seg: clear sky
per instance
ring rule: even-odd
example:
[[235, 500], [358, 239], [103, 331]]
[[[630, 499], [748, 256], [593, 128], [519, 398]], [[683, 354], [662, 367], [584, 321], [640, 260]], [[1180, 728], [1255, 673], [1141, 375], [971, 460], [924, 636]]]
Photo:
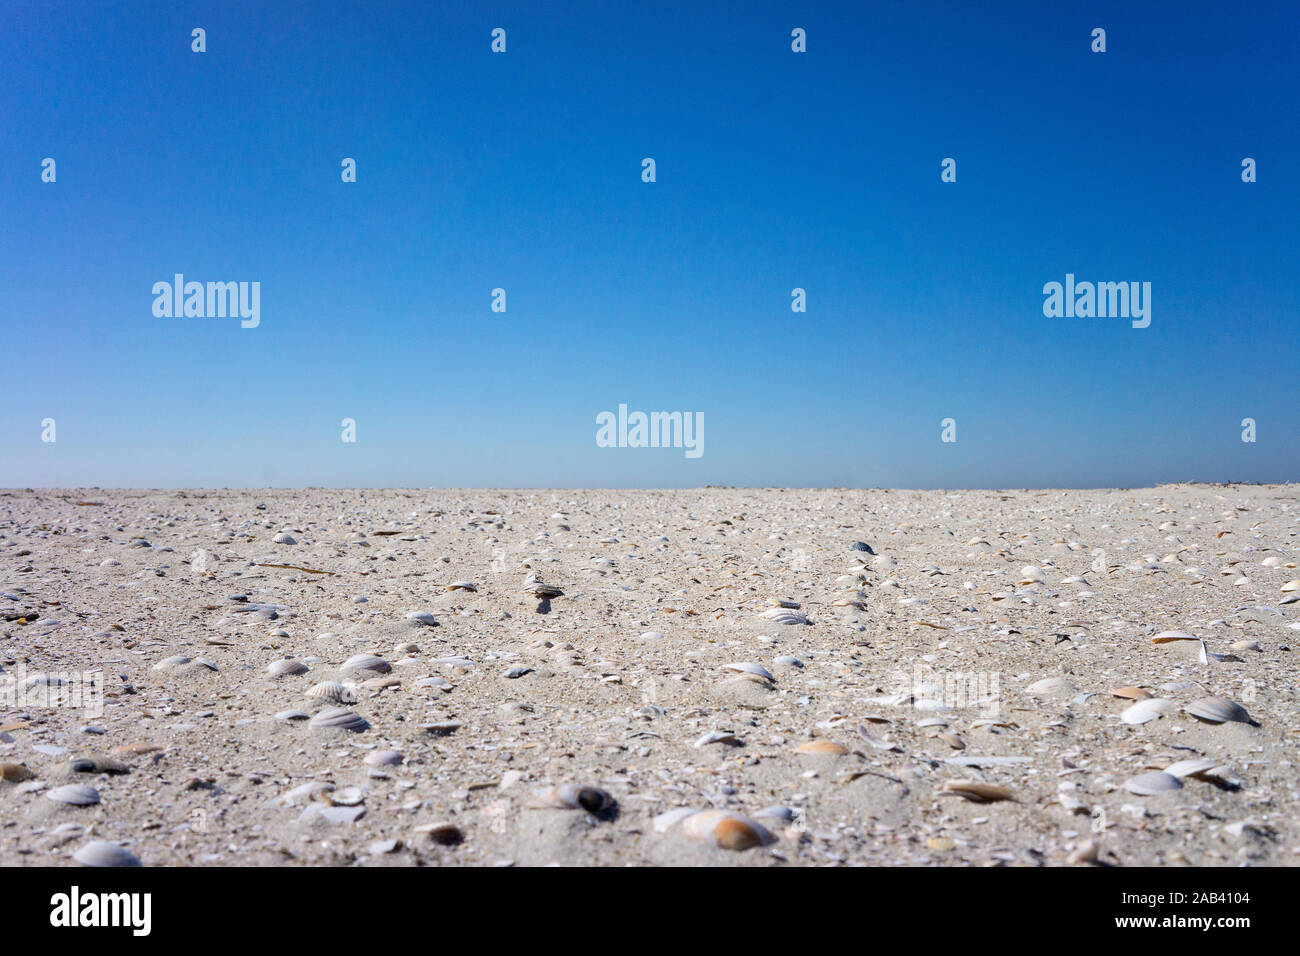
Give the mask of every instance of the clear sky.
[[[69, 3], [3, 0], [0, 42], [0, 486], [330, 486], [659, 487], [699, 485], [925, 487], [1130, 486], [1166, 481], [1300, 480], [1300, 255], [1300, 29], [1296, 3], [519, 3]], [[244, 329], [237, 318], [155, 317], [153, 285], [179, 272], [188, 280], [260, 282], [260, 325]], [[1151, 326], [1137, 330], [1126, 318], [1045, 317], [1043, 285], [1076, 280], [1151, 282]], [[702, 414], [704, 449], [598, 447], [596, 416], [619, 408]], [[1243, 158], [1257, 161], [1257, 183], [1242, 183]], [[343, 158], [356, 159], [357, 182], [341, 182]], [[792, 52], [792, 29], [806, 29], [807, 53]], [[945, 157], [956, 159], [957, 182], [940, 182]], [[1091, 52], [1093, 28], [1106, 29], [1106, 53]], [[793, 288], [806, 289], [807, 312], [791, 311]], [[191, 52], [193, 28], [206, 30], [206, 53]], [[490, 51], [495, 27], [506, 29], [506, 53]], [[506, 312], [491, 311], [493, 288], [506, 289]], [[341, 441], [343, 418], [356, 420], [356, 442]], [[656, 160], [656, 182], [641, 181], [644, 157]], [[1242, 442], [1243, 418], [1256, 420], [1256, 442]], [[942, 419], [954, 419], [956, 442], [941, 442]], [[41, 181], [44, 158], [56, 160], [56, 182]]]

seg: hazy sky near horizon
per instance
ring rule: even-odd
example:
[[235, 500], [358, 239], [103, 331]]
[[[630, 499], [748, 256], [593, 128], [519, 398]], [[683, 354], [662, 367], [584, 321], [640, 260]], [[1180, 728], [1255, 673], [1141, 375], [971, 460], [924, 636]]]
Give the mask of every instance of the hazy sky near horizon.
[[[0, 486], [331, 486], [660, 487], [707, 485], [920, 487], [1133, 486], [1169, 481], [1300, 480], [1300, 378], [1297, 374], [1300, 189], [1300, 13], [1289, 3], [474, 3], [7, 3], [0, 38], [0, 342]], [[703, 415], [703, 455], [689, 459], [682, 448], [599, 448], [596, 416], [619, 408]], [[1136, 329], [1126, 317], [1045, 317], [1043, 285], [1075, 280], [1151, 283], [1150, 326]], [[154, 283], [185, 280], [260, 282], [260, 319], [155, 316]], [[356, 183], [340, 181], [343, 158], [356, 159]], [[792, 29], [806, 29], [807, 53], [792, 52]], [[1106, 29], [1106, 53], [1091, 52], [1093, 28]], [[206, 53], [191, 52], [193, 28], [206, 30]], [[506, 29], [506, 53], [490, 51], [495, 27]], [[792, 312], [792, 289], [806, 289], [806, 313]], [[1257, 161], [1257, 182], [1242, 182], [1243, 158]], [[940, 181], [944, 158], [956, 159], [956, 182]], [[506, 312], [492, 312], [492, 289], [506, 290]], [[44, 158], [56, 160], [56, 182], [41, 181]], [[642, 182], [644, 157], [655, 159], [656, 182]], [[356, 442], [342, 441], [342, 419], [354, 419]], [[1256, 442], [1242, 441], [1244, 418], [1255, 420]]]

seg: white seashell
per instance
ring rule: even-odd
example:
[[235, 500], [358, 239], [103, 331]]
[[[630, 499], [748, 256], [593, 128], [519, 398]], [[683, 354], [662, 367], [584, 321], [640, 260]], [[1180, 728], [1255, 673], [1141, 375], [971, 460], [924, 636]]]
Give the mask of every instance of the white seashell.
[[290, 722], [298, 720], [305, 720], [309, 719], [310, 715], [300, 710], [291, 709], [278, 712], [274, 715], [274, 719], [284, 722]]
[[804, 666], [803, 662], [797, 658], [789, 655], [783, 655], [774, 658], [774, 665], [779, 666], [790, 666], [800, 668]]
[[77, 806], [88, 806], [100, 803], [100, 793], [95, 788], [79, 784], [71, 784], [56, 788], [45, 793], [47, 798], [60, 803]]
[[302, 800], [314, 800], [318, 795], [335, 790], [333, 785], [322, 781], [312, 781], [300, 785], [282, 794], [277, 798], [277, 802], [285, 806], [291, 806]]
[[1054, 676], [1039, 680], [1026, 688], [1026, 692], [1032, 696], [1045, 696], [1066, 695], [1074, 693], [1075, 689], [1071, 684], [1062, 677]]
[[749, 662], [736, 662], [723, 665], [722, 669], [737, 672], [749, 674], [757, 676], [767, 681], [775, 682], [776, 678], [765, 668], [760, 665]]
[[280, 532], [273, 537], [273, 542], [279, 544], [293, 545], [297, 543], [295, 539], [287, 532]]
[[474, 583], [466, 581], [456, 581], [446, 586], [446, 591], [451, 591], [462, 590], [470, 592], [477, 592], [478, 588]]
[[1121, 714], [1121, 720], [1128, 724], [1142, 724], [1158, 718], [1171, 711], [1177, 706], [1173, 700], [1162, 698], [1148, 698], [1136, 702], [1124, 710]]
[[424, 611], [411, 611], [404, 616], [406, 620], [418, 626], [436, 626], [436, 619], [432, 613]]
[[1239, 722], [1253, 724], [1253, 720], [1244, 707], [1228, 698], [1220, 696], [1212, 696], [1195, 700], [1184, 709], [1193, 716], [1210, 723]]
[[1300, 592], [1300, 579], [1296, 579], [1287, 582], [1282, 585], [1280, 589], [1282, 593]]
[[1043, 571], [1038, 566], [1026, 566], [1021, 569], [1021, 580], [1017, 583], [1021, 585], [1036, 583], [1044, 583]]
[[285, 659], [277, 660], [268, 665], [268, 672], [274, 676], [290, 676], [299, 675], [307, 672], [309, 668], [297, 659]]
[[1124, 783], [1124, 787], [1131, 792], [1140, 795], [1151, 795], [1183, 788], [1180, 778], [1163, 771], [1150, 771], [1131, 778]]
[[801, 611], [779, 608], [772, 608], [760, 614], [764, 618], [777, 624], [788, 625], [801, 625], [810, 623], [806, 615]]
[[607, 792], [599, 788], [569, 783], [537, 790], [528, 805], [530, 808], [541, 809], [584, 810], [593, 815], [599, 815], [615, 805], [614, 798]]
[[1164, 768], [1163, 772], [1179, 778], [1200, 775], [1218, 766], [1217, 761], [1201, 758], [1196, 758], [1176, 762]]
[[367, 721], [354, 711], [338, 708], [326, 708], [315, 715], [309, 722], [309, 726], [314, 728], [339, 729], [356, 732], [366, 731], [370, 726]]
[[1176, 641], [1190, 640], [1199, 642], [1199, 638], [1184, 632], [1178, 631], [1165, 631], [1156, 635], [1152, 638], [1152, 642], [1158, 644]]
[[647, 631], [639, 635], [640, 640], [656, 641], [665, 639], [665, 635], [662, 633], [654, 631]]
[[385, 766], [396, 766], [402, 764], [405, 759], [404, 755], [400, 752], [392, 750], [380, 750], [369, 754], [363, 759], [367, 765], [376, 767]]
[[141, 867], [141, 861], [133, 854], [118, 844], [107, 841], [92, 841], [81, 848], [72, 856], [75, 861], [87, 867]]
[[381, 674], [387, 674], [391, 669], [391, 665], [383, 659], [373, 654], [358, 654], [350, 658], [339, 668], [342, 673], [350, 673], [360, 671], [366, 671]]
[[689, 808], [676, 808], [657, 815], [653, 821], [653, 826], [656, 833], [665, 832], [680, 821], [697, 813], [697, 809]]
[[742, 815], [723, 810], [705, 810], [686, 817], [682, 825], [684, 832], [691, 838], [704, 841], [720, 848], [741, 851], [757, 846], [764, 846], [776, 841], [775, 837], [758, 822]]
[[162, 659], [157, 662], [152, 669], [158, 671], [176, 668], [191, 663], [191, 658], [184, 655], [176, 655]]
[[736, 736], [733, 732], [715, 731], [703, 735], [695, 741], [694, 746], [700, 748], [716, 743], [736, 744], [737, 740]]
[[352, 689], [346, 685], [335, 681], [326, 681], [315, 685], [306, 691], [306, 696], [324, 700], [337, 704], [350, 704], [356, 702], [356, 697]]

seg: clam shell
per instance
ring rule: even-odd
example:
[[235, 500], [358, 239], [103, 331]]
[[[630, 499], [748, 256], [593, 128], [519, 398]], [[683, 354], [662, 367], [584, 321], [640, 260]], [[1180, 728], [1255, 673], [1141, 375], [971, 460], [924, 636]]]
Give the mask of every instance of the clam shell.
[[309, 722], [309, 726], [315, 728], [338, 729], [356, 732], [366, 731], [370, 726], [366, 720], [354, 711], [334, 707], [330, 707], [318, 712]]
[[311, 716], [304, 711], [292, 709], [277, 712], [274, 716], [275, 719], [286, 723], [298, 720], [308, 720]]
[[76, 806], [89, 806], [100, 803], [100, 792], [92, 787], [79, 784], [70, 784], [56, 788], [45, 793], [47, 798], [60, 803]]
[[1122, 721], [1128, 724], [1142, 724], [1158, 718], [1175, 709], [1176, 703], [1169, 699], [1152, 697], [1137, 701], [1122, 712], [1120, 716]]
[[1178, 777], [1163, 771], [1150, 771], [1131, 778], [1124, 783], [1124, 788], [1137, 795], [1152, 795], [1173, 790], [1182, 789], [1182, 783]]
[[351, 688], [344, 684], [333, 681], [326, 681], [315, 685], [306, 691], [306, 696], [324, 700], [337, 704], [350, 704], [356, 702], [356, 697]]
[[1158, 634], [1152, 638], [1152, 642], [1156, 644], [1162, 644], [1177, 641], [1189, 640], [1194, 641], [1201, 640], [1197, 637], [1180, 631], [1166, 631]]
[[749, 662], [736, 662], [723, 665], [723, 669], [736, 672], [754, 675], [768, 681], [775, 682], [776, 678], [766, 669], [760, 665]]
[[1200, 757], [1176, 762], [1164, 768], [1163, 772], [1179, 778], [1190, 776], [1198, 776], [1219, 766], [1218, 762]]
[[412, 624], [416, 626], [436, 626], [436, 619], [432, 613], [425, 611], [413, 611], [405, 614], [405, 619]]
[[1026, 693], [1032, 696], [1044, 696], [1065, 695], [1074, 693], [1075, 689], [1064, 677], [1052, 676], [1040, 680], [1026, 687]]
[[91, 841], [73, 854], [73, 859], [84, 866], [91, 867], [141, 867], [141, 861], [133, 854], [118, 844], [107, 841]]
[[1233, 722], [1254, 723], [1249, 713], [1239, 704], [1226, 697], [1220, 696], [1210, 696], [1193, 701], [1185, 708], [1188, 713], [1206, 722], [1215, 723]]
[[400, 752], [392, 750], [379, 750], [369, 754], [363, 759], [367, 765], [375, 767], [388, 766], [396, 766], [402, 764], [405, 759], [404, 755]]
[[837, 756], [849, 753], [849, 749], [836, 742], [823, 738], [818, 738], [799, 745], [794, 749], [796, 753], [808, 755], [832, 755]]
[[358, 654], [350, 658], [339, 668], [342, 673], [371, 672], [378, 674], [387, 674], [391, 669], [391, 665], [383, 659], [373, 654]]
[[711, 843], [718, 848], [741, 851], [754, 847], [767, 845], [775, 841], [775, 837], [757, 821], [742, 815], [722, 810], [705, 810], [686, 817], [682, 825], [683, 832], [691, 838]]
[[772, 608], [760, 614], [764, 619], [782, 625], [801, 625], [810, 623], [806, 615], [801, 611], [782, 608]]
[[584, 810], [597, 816], [615, 806], [615, 799], [607, 792], [599, 788], [568, 783], [537, 790], [528, 804], [529, 808], [540, 809]]
[[191, 663], [191, 658], [184, 655], [175, 655], [163, 659], [154, 664], [152, 669], [158, 671], [176, 668]]
[[1144, 689], [1134, 686], [1124, 686], [1111, 691], [1111, 694], [1116, 697], [1138, 701], [1151, 698], [1153, 695]]
[[306, 665], [295, 659], [290, 658], [273, 661], [267, 668], [269, 674], [275, 676], [292, 676], [306, 673], [309, 669]]
[[1015, 800], [1012, 792], [1005, 788], [977, 781], [953, 780], [946, 780], [940, 788], [940, 792], [955, 794], [973, 802], [984, 803], [1011, 800]]
[[1282, 585], [1280, 589], [1282, 593], [1296, 592], [1300, 591], [1300, 579], [1296, 579], [1287, 582]]

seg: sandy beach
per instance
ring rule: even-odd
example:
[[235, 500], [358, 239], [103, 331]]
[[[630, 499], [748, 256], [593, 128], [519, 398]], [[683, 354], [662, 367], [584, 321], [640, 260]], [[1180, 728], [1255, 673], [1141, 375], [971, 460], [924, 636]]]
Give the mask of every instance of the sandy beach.
[[0, 866], [139, 861], [147, 866], [408, 865], [1293, 865], [1300, 860], [1300, 793], [1294, 755], [1300, 723], [1293, 657], [1300, 621], [1296, 486], [1184, 485], [1115, 491], [880, 491], [703, 489], [682, 491], [296, 490], [222, 491], [13, 490], [0, 493]]

